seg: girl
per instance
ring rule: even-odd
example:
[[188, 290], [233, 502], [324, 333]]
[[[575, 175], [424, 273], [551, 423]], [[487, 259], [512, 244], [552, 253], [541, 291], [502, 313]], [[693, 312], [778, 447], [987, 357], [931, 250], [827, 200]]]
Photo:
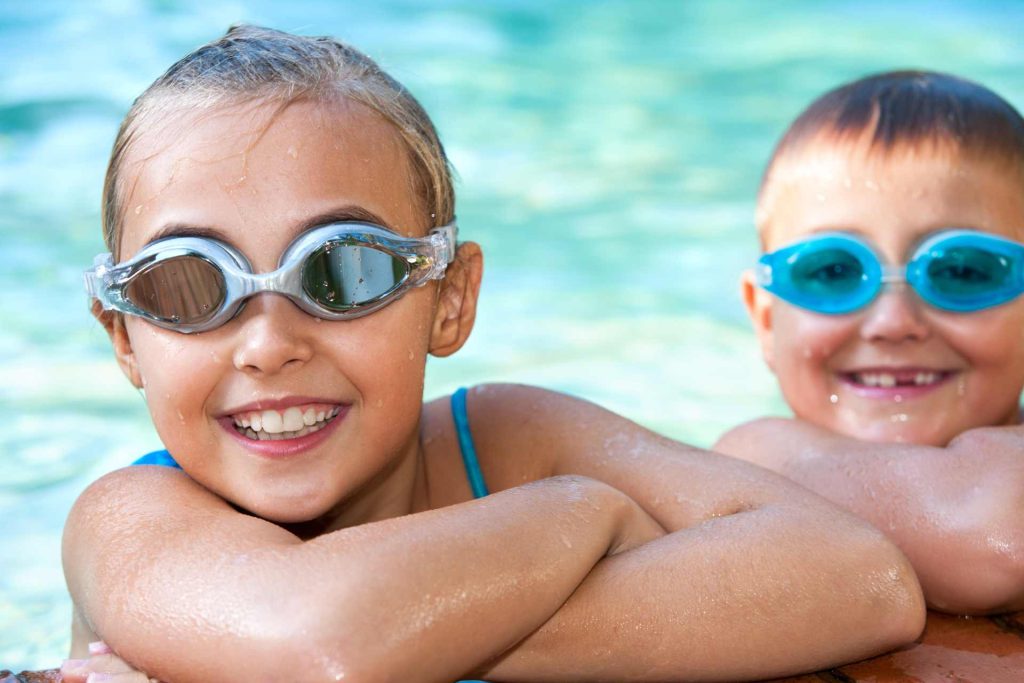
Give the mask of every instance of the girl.
[[759, 199], [758, 228], [766, 252], [757, 271], [745, 274], [742, 291], [764, 352], [797, 419], [764, 419], [737, 427], [722, 437], [715, 449], [773, 468], [866, 518], [891, 536], [912, 560], [932, 608], [970, 614], [1024, 609], [1024, 435], [1019, 406], [1024, 376], [1024, 120], [1010, 104], [983, 86], [947, 75], [927, 72], [892, 72], [864, 78], [823, 95], [798, 117], [781, 141], [766, 171]]
[[[142, 391], [167, 451], [147, 460], [170, 467], [133, 466], [104, 477], [82, 494], [67, 522], [64, 553], [68, 584], [75, 604], [73, 657], [99, 636], [134, 667], [167, 681], [448, 680], [474, 672], [496, 680], [740, 680], [809, 670], [891, 648], [918, 635], [924, 615], [918, 589], [904, 559], [880, 534], [774, 474], [672, 443], [587, 403], [527, 387], [489, 387], [422, 405], [425, 358], [454, 354], [472, 329], [482, 265], [479, 246], [457, 242], [451, 179], [435, 130], [413, 97], [361, 53], [334, 41], [241, 26], [177, 63], [136, 101], [118, 136], [106, 182], [105, 235], [110, 252], [86, 276], [122, 371]], [[64, 667], [69, 680], [118, 663], [102, 655]]]

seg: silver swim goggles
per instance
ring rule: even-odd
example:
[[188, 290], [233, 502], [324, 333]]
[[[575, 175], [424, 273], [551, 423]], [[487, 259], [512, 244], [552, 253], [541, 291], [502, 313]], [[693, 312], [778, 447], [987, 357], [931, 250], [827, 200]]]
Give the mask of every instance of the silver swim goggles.
[[111, 253], [97, 255], [93, 267], [84, 274], [87, 293], [101, 303], [102, 308], [140, 317], [158, 326], [181, 333], [203, 332], [217, 328], [237, 315], [248, 298], [264, 292], [283, 294], [309, 315], [328, 320], [347, 320], [375, 312], [401, 296], [408, 289], [442, 277], [455, 254], [457, 226], [453, 223], [433, 229], [425, 238], [405, 238], [379, 226], [355, 222], [339, 222], [318, 227], [300, 235], [286, 249], [275, 272], [254, 274], [249, 261], [236, 249], [218, 239], [184, 236], [162, 238], [147, 245], [131, 260], [114, 265]]

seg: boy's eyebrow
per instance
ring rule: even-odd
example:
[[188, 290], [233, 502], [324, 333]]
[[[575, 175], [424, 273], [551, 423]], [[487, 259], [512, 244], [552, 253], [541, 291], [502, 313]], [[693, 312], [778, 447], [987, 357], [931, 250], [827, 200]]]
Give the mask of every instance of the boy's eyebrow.
[[[374, 224], [392, 231], [397, 232], [380, 217], [371, 211], [355, 205], [350, 205], [333, 209], [304, 220], [297, 227], [296, 234], [304, 232], [315, 227], [332, 223], [354, 221]], [[195, 225], [184, 223], [169, 223], [157, 231], [149, 240], [151, 242], [168, 237], [198, 237], [215, 239], [227, 243], [231, 242], [222, 231], [214, 227]]]

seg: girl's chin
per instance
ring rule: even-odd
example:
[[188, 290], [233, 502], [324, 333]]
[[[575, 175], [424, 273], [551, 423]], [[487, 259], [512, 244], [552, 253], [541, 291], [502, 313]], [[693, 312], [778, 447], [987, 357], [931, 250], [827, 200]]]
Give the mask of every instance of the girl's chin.
[[877, 443], [898, 443], [933, 446], [945, 446], [956, 434], [950, 432], [948, 423], [943, 424], [936, 420], [910, 414], [897, 412], [890, 416], [853, 423], [845, 422], [828, 426], [830, 430], [858, 440]]

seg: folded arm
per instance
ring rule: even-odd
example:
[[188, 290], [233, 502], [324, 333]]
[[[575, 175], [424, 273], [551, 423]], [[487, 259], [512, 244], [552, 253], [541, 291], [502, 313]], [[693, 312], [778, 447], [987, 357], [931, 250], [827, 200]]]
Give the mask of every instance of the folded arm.
[[[561, 610], [483, 674], [490, 680], [741, 680], [784, 675], [859, 659], [913, 640], [923, 626], [924, 604], [912, 569], [898, 549], [873, 528], [782, 477], [739, 461], [695, 449], [658, 436], [590, 403], [530, 387], [496, 386], [469, 394], [469, 410], [479, 451], [487, 453], [488, 480], [509, 478], [511, 471], [530, 471], [532, 476], [573, 473], [605, 481], [630, 496], [671, 533], [650, 543], [599, 562]], [[786, 647], [779, 647], [779, 633], [785, 633]]]
[[896, 542], [912, 562], [931, 608], [957, 613], [975, 614], [1024, 609], [1024, 427], [990, 427], [966, 431], [945, 447], [866, 442], [839, 435], [798, 420], [766, 418], [736, 427], [721, 438], [714, 449], [768, 467], [815, 491], [871, 522]]
[[109, 474], [87, 490], [73, 508], [65, 533], [65, 570], [73, 600], [91, 628], [132, 664], [152, 675], [175, 682], [237, 680], [407, 680], [451, 680], [520, 641], [554, 613], [600, 559], [658, 536], [662, 530], [618, 490], [582, 477], [558, 477], [509, 490], [481, 500], [338, 531], [304, 542], [271, 523], [241, 514], [179, 472], [157, 467], [134, 467]]

